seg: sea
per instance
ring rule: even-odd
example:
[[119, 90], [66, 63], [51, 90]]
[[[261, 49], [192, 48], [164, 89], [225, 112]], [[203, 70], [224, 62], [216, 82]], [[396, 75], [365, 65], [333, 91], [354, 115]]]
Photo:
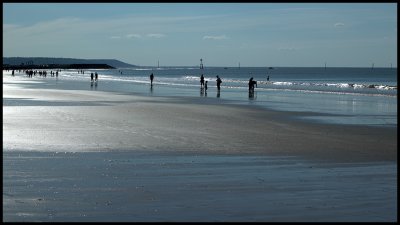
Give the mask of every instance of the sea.
[[[351, 125], [397, 127], [397, 68], [386, 68], [294, 67], [226, 67], [179, 67], [143, 67], [108, 69], [87, 70], [83, 72], [76, 70], [62, 70], [57, 78], [49, 76], [49, 71], [46, 78], [37, 76], [32, 79], [48, 80], [60, 88], [84, 89], [96, 91], [110, 91], [149, 96], [168, 97], [190, 97], [194, 103], [205, 101], [215, 104], [229, 104], [283, 111], [301, 112], [297, 118], [311, 122]], [[248, 91], [248, 82], [251, 77], [258, 83], [253, 93]], [[97, 83], [90, 83], [90, 73], [98, 73], [99, 79]], [[208, 87], [206, 91], [200, 87], [200, 77], [203, 74]], [[220, 77], [222, 81], [220, 92], [216, 87], [216, 76]], [[154, 75], [153, 86], [150, 85], [150, 74]]]

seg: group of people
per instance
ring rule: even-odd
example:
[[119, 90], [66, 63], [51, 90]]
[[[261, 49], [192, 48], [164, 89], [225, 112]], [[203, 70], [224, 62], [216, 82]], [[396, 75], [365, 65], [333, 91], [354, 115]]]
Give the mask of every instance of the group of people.
[[[44, 71], [30, 70], [25, 70], [25, 74], [30, 78], [32, 78], [32, 77], [37, 75], [38, 74], [40, 76], [47, 77], [47, 71], [43, 70]], [[51, 77], [55, 77], [54, 76], [58, 77], [58, 74], [59, 70], [56, 70], [56, 72], [50, 71], [50, 72]], [[15, 76], [15, 72], [16, 71], [12, 70], [12, 76]], [[18, 70], [18, 73], [21, 73], [21, 70]]]
[[[91, 82], [93, 82], [93, 81], [97, 82], [98, 78], [98, 76], [97, 72], [93, 73], [95, 74], [91, 73]], [[94, 81], [93, 79], [94, 77]]]
[[[255, 81], [254, 82], [253, 77], [251, 77], [248, 84], [249, 86], [249, 92], [254, 92], [254, 88], [257, 87], [257, 81]], [[207, 81], [204, 80], [204, 75], [202, 74], [200, 78], [200, 79], [201, 88], [205, 88], [203, 89], [207, 90]], [[221, 78], [218, 75], [216, 76], [217, 78], [216, 82], [217, 86], [217, 90], [220, 91], [220, 86], [222, 82]], [[269, 77], [268, 75], [268, 79], [269, 81]]]
[[[203, 73], [200, 77], [200, 85], [201, 90], [203, 90], [207, 91], [208, 87], [208, 81], [205, 81]], [[253, 77], [251, 77], [248, 83], [249, 88], [249, 92], [254, 92], [254, 88], [257, 87], [257, 81], [255, 81]], [[221, 78], [218, 75], [216, 76], [217, 78], [216, 82], [217, 86], [217, 90], [220, 91], [220, 86], [222, 82]], [[150, 77], [151, 87], [153, 84], [154, 77], [153, 73], [151, 73]], [[267, 79], [268, 81], [269, 79], [269, 75]]]
[[204, 79], [204, 75], [202, 74], [200, 78], [201, 88], [201, 90], [203, 90], [207, 91], [208, 87], [208, 81], [205, 81]]
[[[25, 72], [28, 77], [32, 77], [32, 76], [37, 74], [37, 73], [41, 76], [42, 76], [46, 77], [47, 73], [46, 71], [40, 71], [26, 70]], [[249, 80], [248, 84], [249, 88], [249, 93], [254, 92], [254, 88], [257, 87], [257, 81], [253, 81], [255, 80], [252, 76]], [[201, 73], [200, 80], [201, 90], [203, 90], [207, 91], [208, 87], [208, 81], [205, 81], [204, 75], [202, 74]], [[221, 84], [222, 82], [221, 78], [217, 75], [216, 83], [218, 92], [220, 91]], [[98, 74], [96, 71], [95, 73], [91, 73], [91, 82], [95, 81], [96, 83], [98, 80]], [[154, 75], [155, 74], [151, 73], [150, 78], [150, 83], [152, 87], [153, 85]], [[58, 69], [56, 72], [50, 71], [51, 76], [55, 76], [58, 77], [58, 71], [59, 73]], [[84, 70], [79, 70], [78, 73], [80, 73], [84, 74]], [[14, 76], [14, 70], [12, 70], [12, 76]], [[269, 81], [269, 77], [268, 75], [267, 81]]]
[[[202, 74], [200, 78], [201, 89], [204, 89], [206, 92], [208, 88], [208, 81], [205, 81], [204, 79], [204, 75]], [[217, 78], [216, 82], [217, 84], [217, 90], [220, 91], [220, 86], [222, 82], [222, 81], [218, 75], [216, 76]]]

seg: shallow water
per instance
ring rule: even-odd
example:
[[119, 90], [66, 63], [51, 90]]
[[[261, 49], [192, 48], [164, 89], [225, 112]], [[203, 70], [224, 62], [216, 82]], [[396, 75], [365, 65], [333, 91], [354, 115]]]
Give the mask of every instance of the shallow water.
[[[234, 104], [249, 105], [285, 111], [323, 113], [327, 116], [309, 117], [302, 118], [310, 121], [326, 123], [381, 126], [397, 127], [397, 69], [383, 68], [370, 69], [366, 68], [278, 68], [271, 69], [265, 68], [209, 68], [202, 70], [194, 67], [170, 68], [145, 68], [102, 70], [88, 70], [85, 74], [81, 74], [74, 70], [63, 70], [58, 78], [48, 76], [47, 78], [37, 77], [32, 79], [46, 81], [42, 86], [69, 89], [111, 91], [152, 96], [195, 97], [213, 99], [220, 104]], [[250, 75], [258, 81], [258, 86], [253, 94], [249, 94], [247, 85]], [[200, 89], [199, 76], [203, 73], [209, 82], [207, 92]], [[217, 91], [215, 85], [215, 75], [219, 75], [223, 80], [221, 92]], [[97, 72], [99, 76], [99, 83], [90, 83], [90, 72]], [[149, 76], [152, 72], [156, 75], [153, 87], [149, 86]], [[266, 76], [270, 76], [270, 82], [266, 82]], [[24, 73], [17, 74], [17, 76], [24, 76]]]

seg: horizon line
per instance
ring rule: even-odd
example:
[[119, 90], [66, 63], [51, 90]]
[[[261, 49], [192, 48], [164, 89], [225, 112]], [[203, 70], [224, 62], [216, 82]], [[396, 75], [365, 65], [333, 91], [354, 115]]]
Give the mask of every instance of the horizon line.
[[[58, 57], [40, 56], [36, 57], [32, 56], [3, 56], [3, 58], [56, 58], [67, 59], [88, 60], [116, 60], [126, 64], [129, 64], [135, 67], [153, 67], [155, 68], [160, 67], [158, 68], [165, 67], [199, 67], [200, 70], [200, 65], [174, 65], [162, 66], [140, 65], [136, 64], [128, 63], [119, 59], [113, 58], [84, 58], [62, 57]], [[325, 64], [321, 66], [286, 66], [288, 65], [282, 66], [242, 66], [241, 64], [240, 68], [244, 68], [255, 67], [277, 68], [282, 67], [280, 68], [297, 67], [302, 67], [307, 68], [305, 67], [322, 68], [369, 68], [373, 69], [380, 68], [388, 68], [397, 69], [397, 66], [387, 65], [389, 66], [380, 66], [376, 67], [374, 62], [372, 66], [326, 66]], [[220, 65], [216, 66], [204, 66], [204, 68], [211, 67], [235, 68], [239, 68], [238, 66], [227, 66]]]

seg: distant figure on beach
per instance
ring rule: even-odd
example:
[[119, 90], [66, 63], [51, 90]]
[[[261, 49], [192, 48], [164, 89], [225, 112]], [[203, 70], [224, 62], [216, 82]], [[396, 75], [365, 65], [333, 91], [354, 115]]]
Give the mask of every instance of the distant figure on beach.
[[58, 71], [56, 71], [56, 77], [58, 77]]
[[96, 71], [95, 73], [95, 79], [96, 83], [98, 79], [98, 75]]
[[12, 70], [12, 76], [14, 76], [14, 70]]
[[201, 88], [205, 87], [204, 86], [204, 78], [203, 73], [200, 78]]
[[92, 72], [91, 74], [91, 82], [93, 82], [93, 76], [94, 76]]
[[150, 76], [151, 85], [152, 87], [153, 83], [154, 76], [152, 72]]
[[268, 75], [267, 80], [268, 82], [270, 77]]
[[208, 81], [205, 81], [205, 83], [204, 88], [207, 93], [208, 86], [207, 88]]
[[217, 77], [217, 81], [216, 79], [217, 85], [217, 90], [220, 91], [220, 85], [222, 82], [222, 81], [218, 75], [215, 77]]
[[257, 82], [253, 80], [253, 78], [252, 76], [249, 80], [248, 84], [249, 88], [249, 92], [254, 92], [254, 84], [257, 88]]

